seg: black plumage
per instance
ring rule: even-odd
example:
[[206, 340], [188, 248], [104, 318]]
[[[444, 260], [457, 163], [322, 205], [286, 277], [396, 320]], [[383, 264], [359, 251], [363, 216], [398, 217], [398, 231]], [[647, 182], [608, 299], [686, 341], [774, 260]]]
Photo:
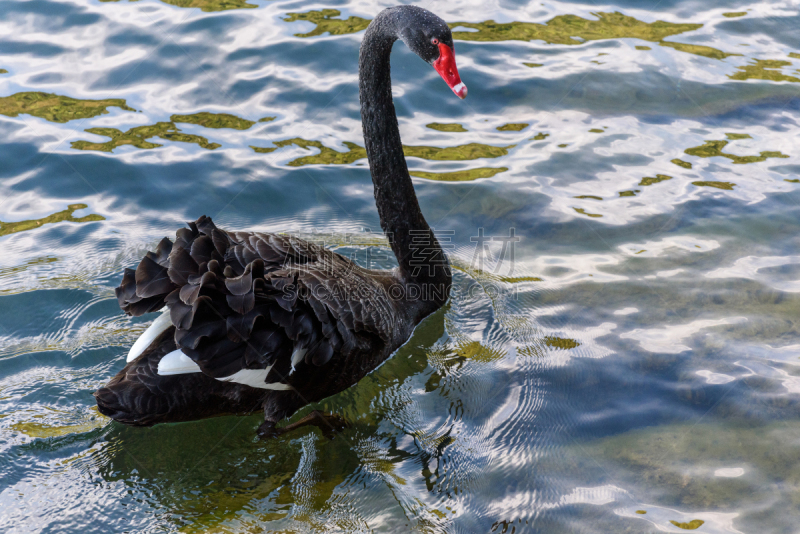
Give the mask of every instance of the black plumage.
[[[95, 395], [101, 412], [127, 424], [144, 425], [264, 409], [264, 434], [279, 421], [307, 403], [320, 400], [354, 384], [406, 342], [416, 324], [443, 304], [451, 284], [449, 263], [421, 213], [405, 163], [391, 96], [389, 58], [392, 42], [400, 38], [431, 62], [431, 35], [452, 46], [449, 29], [437, 16], [419, 8], [409, 6], [386, 9], [369, 25], [361, 48], [359, 85], [365, 141], [381, 223], [399, 263], [393, 271], [368, 270], [323, 247], [289, 235], [253, 232], [228, 232], [217, 228], [205, 215], [177, 232], [174, 242], [164, 237], [154, 252], [148, 252], [135, 270], [126, 269], [116, 293], [121, 309], [134, 317], [168, 307], [171, 326]], [[157, 369], [162, 357], [178, 349], [199, 367], [200, 372], [161, 376]], [[245, 370], [266, 372], [263, 382], [248, 385], [231, 381]], [[415, 254], [421, 242], [425, 254]]]

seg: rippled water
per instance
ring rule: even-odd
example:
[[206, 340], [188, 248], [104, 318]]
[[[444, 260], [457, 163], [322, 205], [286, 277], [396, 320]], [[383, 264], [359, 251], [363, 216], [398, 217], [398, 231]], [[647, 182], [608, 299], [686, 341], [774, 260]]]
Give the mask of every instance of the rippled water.
[[[425, 5], [451, 23], [468, 100], [457, 100], [433, 71], [401, 45], [393, 53], [394, 94], [408, 161], [426, 218], [450, 243], [456, 278], [451, 303], [423, 323], [406, 346], [358, 385], [320, 404], [353, 424], [331, 442], [311, 427], [266, 443], [254, 439], [259, 417], [231, 417], [144, 429], [123, 427], [96, 413], [91, 392], [123, 366], [128, 347], [152, 319], [124, 317], [112, 295], [124, 269], [186, 221], [207, 213], [223, 228], [296, 232], [369, 262], [391, 267], [379, 227], [361, 135], [357, 91], [357, 50], [367, 23], [383, 7], [364, 2], [311, 3], [258, 0], [5, 0], [0, 2], [0, 433], [0, 530], [7, 532], [398, 532], [796, 532], [800, 505], [800, 6], [792, 0], [771, 2], [662, 0], [644, 8], [640, 2], [435, 2]], [[509, 247], [479, 238], [509, 236], [512, 228], [521, 240]]]

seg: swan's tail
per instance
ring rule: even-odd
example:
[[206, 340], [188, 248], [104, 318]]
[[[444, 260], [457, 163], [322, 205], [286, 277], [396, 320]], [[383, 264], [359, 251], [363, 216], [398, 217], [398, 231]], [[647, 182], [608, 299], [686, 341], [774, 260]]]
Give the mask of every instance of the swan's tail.
[[265, 390], [218, 381], [202, 373], [197, 373], [163, 376], [158, 374], [158, 365], [164, 355], [175, 350], [174, 329], [170, 328], [159, 340], [140, 357], [131, 362], [104, 386], [94, 393], [99, 412], [121, 423], [137, 426], [150, 426], [158, 423], [187, 421], [220, 415], [249, 413], [261, 409], [265, 396]]

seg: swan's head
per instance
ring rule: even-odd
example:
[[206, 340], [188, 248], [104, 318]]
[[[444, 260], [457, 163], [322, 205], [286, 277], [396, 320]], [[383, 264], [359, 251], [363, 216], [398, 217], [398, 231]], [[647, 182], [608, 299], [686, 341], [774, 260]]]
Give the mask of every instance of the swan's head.
[[414, 53], [433, 66], [447, 84], [459, 98], [464, 99], [467, 95], [467, 87], [461, 80], [456, 66], [454, 45], [450, 29], [442, 19], [434, 14], [424, 9], [413, 6], [405, 6], [402, 19], [403, 27], [399, 32], [400, 38]]

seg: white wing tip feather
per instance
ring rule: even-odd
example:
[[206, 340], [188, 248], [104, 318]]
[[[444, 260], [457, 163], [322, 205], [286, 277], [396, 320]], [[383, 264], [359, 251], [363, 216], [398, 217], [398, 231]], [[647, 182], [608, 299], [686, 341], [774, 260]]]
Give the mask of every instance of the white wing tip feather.
[[296, 365], [300, 363], [305, 355], [308, 349], [300, 348], [296, 348], [292, 354], [291, 359], [291, 369], [289, 374], [292, 374], [295, 370]]
[[288, 385], [280, 382], [270, 383], [265, 382], [266, 377], [272, 366], [270, 366], [265, 369], [242, 369], [230, 376], [217, 379], [221, 381], [232, 382], [245, 385], [256, 388], [274, 390], [288, 390], [293, 389]]
[[166, 354], [159, 362], [158, 367], [158, 375], [165, 376], [201, 372], [199, 366], [179, 349]]
[[[265, 380], [272, 366], [265, 369], [242, 369], [232, 375], [216, 379], [220, 381], [237, 383], [260, 389], [277, 390], [289, 390], [293, 388], [286, 384], [278, 382], [272, 383], [266, 383]], [[199, 366], [179, 349], [166, 354], [159, 362], [158, 367], [158, 375], [163, 376], [186, 374], [201, 372]]]
[[136, 341], [132, 346], [125, 361], [129, 363], [137, 358], [151, 345], [154, 340], [172, 325], [168, 307], [164, 312], [154, 321]]

